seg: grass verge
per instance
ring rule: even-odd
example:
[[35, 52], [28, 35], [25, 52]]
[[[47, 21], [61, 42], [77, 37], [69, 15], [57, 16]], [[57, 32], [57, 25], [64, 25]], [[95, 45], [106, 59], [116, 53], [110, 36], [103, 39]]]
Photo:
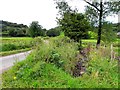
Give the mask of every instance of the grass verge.
[[2, 56], [6, 56], [19, 53], [22, 52], [28, 51], [32, 49], [30, 48], [26, 48], [26, 49], [14, 50], [12, 51], [0, 52], [0, 58]]

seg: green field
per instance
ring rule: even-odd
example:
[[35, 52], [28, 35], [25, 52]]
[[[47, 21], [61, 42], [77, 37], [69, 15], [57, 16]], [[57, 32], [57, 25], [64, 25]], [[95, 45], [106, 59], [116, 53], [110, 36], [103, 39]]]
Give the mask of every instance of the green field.
[[[74, 42], [67, 37], [62, 37], [58, 36], [60, 37], [50, 38], [46, 38], [46, 39], [39, 37], [34, 39], [37, 44], [36, 47], [33, 51], [27, 58], [27, 59], [23, 61], [16, 64], [11, 69], [6, 72], [2, 74], [2, 87], [5, 88], [118, 88], [118, 61], [115, 59], [111, 60], [110, 57], [110, 48], [108, 47], [104, 48], [104, 47], [99, 48], [98, 50], [94, 47], [90, 47], [90, 51], [88, 55], [88, 59], [89, 61], [83, 63], [86, 69], [84, 74], [83, 74], [78, 77], [73, 76], [74, 72], [78, 72], [80, 71], [76, 71], [75, 67], [77, 62], [79, 61], [82, 56], [83, 59], [83, 55], [79, 54], [78, 47], [78, 43]], [[93, 42], [96, 40], [91, 40], [89, 41]]]
[[[32, 47], [34, 43], [33, 42], [33, 38], [27, 37], [3, 37], [1, 38], [0, 39], [0, 43], [1, 43], [0, 47], [1, 47], [0, 51], [0, 55], [3, 56], [4, 56], [20, 52], [30, 50]], [[94, 46], [95, 47], [97, 40], [93, 39], [83, 39], [82, 42], [83, 46], [85, 46], [85, 48], [88, 44]], [[114, 50], [115, 51], [119, 53], [120, 53], [120, 50], [118, 48], [120, 45], [120, 39], [115, 39], [117, 40], [113, 42]], [[49, 39], [49, 37], [44, 37], [44, 39]], [[65, 37], [63, 36], [65, 35], [61, 36], [61, 37]], [[110, 46], [111, 45], [107, 46], [110, 47]], [[103, 42], [102, 43], [103, 45]]]
[[0, 46], [1, 47], [0, 51], [0, 55], [3, 56], [16, 53], [24, 51], [30, 50], [31, 47], [32, 49], [33, 43], [33, 39], [29, 37], [21, 37], [23, 38], [19, 37], [8, 37], [10, 38], [6, 37], [1, 37], [3, 38], [0, 38], [1, 43]]

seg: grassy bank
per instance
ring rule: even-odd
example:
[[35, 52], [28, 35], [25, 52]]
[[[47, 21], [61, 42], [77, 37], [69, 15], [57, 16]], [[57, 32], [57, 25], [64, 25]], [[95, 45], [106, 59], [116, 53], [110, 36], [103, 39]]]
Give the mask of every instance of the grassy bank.
[[14, 54], [23, 52], [31, 50], [31, 48], [28, 48], [24, 49], [16, 50], [4, 52], [0, 52], [0, 58], [2, 56], [6, 56]]
[[90, 48], [90, 51], [88, 57], [89, 60], [85, 63], [84, 63], [86, 68], [85, 73], [78, 77], [74, 77], [73, 74], [74, 69], [77, 62], [81, 60], [80, 58], [83, 57], [79, 54], [78, 47], [78, 43], [76, 43], [71, 40], [67, 37], [55, 37], [45, 41], [43, 38], [36, 38], [36, 49], [28, 56], [26, 60], [23, 61], [16, 64], [11, 69], [6, 72], [2, 74], [2, 82], [3, 80], [2, 87], [5, 88], [118, 88], [118, 61], [116, 60], [110, 60], [110, 51], [109, 47], [105, 48], [102, 48], [102, 47], [98, 50], [93, 47]]

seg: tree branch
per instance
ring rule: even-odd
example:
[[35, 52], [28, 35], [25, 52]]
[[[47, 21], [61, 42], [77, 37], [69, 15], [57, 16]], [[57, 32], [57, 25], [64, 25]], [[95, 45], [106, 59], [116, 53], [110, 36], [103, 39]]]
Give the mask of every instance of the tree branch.
[[84, 0], [84, 1], [95, 8], [99, 11], [100, 11], [98, 7], [97, 7], [93, 4], [89, 2], [86, 0]]

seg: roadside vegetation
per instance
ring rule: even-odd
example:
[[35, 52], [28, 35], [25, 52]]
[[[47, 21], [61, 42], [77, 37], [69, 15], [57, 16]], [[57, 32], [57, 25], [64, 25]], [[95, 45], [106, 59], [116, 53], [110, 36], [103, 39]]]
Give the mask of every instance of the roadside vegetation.
[[[86, 60], [84, 57], [80, 52], [78, 49], [78, 43], [72, 40], [67, 37], [66, 37], [61, 36], [52, 38], [48, 39], [45, 39], [49, 41], [46, 43], [43, 38], [36, 38], [37, 45], [35, 49], [27, 58], [27, 59], [21, 62], [16, 63], [13, 67], [2, 75], [2, 87], [5, 88], [54, 88], [58, 88], [56, 87], [63, 88], [118, 88], [118, 60], [115, 59], [115, 57], [112, 61], [110, 58], [110, 49], [109, 47], [103, 48], [102, 46], [99, 50], [92, 46], [89, 47], [90, 50], [85, 52], [89, 57], [88, 56]], [[80, 76], [76, 75], [80, 74]], [[81, 64], [77, 63], [80, 62]]]
[[[114, 24], [105, 20], [106, 17], [109, 16], [109, 13], [116, 14], [119, 10], [117, 6], [120, 2], [104, 2], [101, 0], [98, 2], [83, 0], [84, 2], [88, 3], [85, 10], [85, 13], [79, 13], [77, 9], [72, 9], [69, 5], [67, 1], [63, 0], [54, 0], [58, 11], [58, 15], [57, 19], [58, 27], [55, 27], [48, 30], [44, 29], [37, 21], [33, 21], [30, 26], [25, 28], [25, 36], [29, 36], [29, 38], [25, 37], [26, 38], [18, 38], [15, 36], [17, 28], [9, 30], [10, 26], [6, 28], [4, 33], [13, 31], [14, 33], [10, 33], [16, 38], [2, 38], [2, 43], [0, 52], [6, 55], [21, 51], [28, 50], [32, 49], [32, 51], [28, 57], [23, 61], [17, 63], [11, 68], [7, 71], [2, 74], [2, 88], [119, 88], [120, 81], [118, 76], [119, 72], [119, 68], [118, 64], [120, 61], [120, 48], [119, 50], [120, 42], [120, 35], [116, 35], [120, 30], [118, 27], [118, 23]], [[20, 32], [23, 28], [19, 28]], [[14, 26], [13, 22], [11, 26]], [[16, 34], [19, 34], [18, 30]], [[22, 25], [18, 25], [18, 27], [20, 26]], [[21, 26], [24, 27], [24, 25]]]

